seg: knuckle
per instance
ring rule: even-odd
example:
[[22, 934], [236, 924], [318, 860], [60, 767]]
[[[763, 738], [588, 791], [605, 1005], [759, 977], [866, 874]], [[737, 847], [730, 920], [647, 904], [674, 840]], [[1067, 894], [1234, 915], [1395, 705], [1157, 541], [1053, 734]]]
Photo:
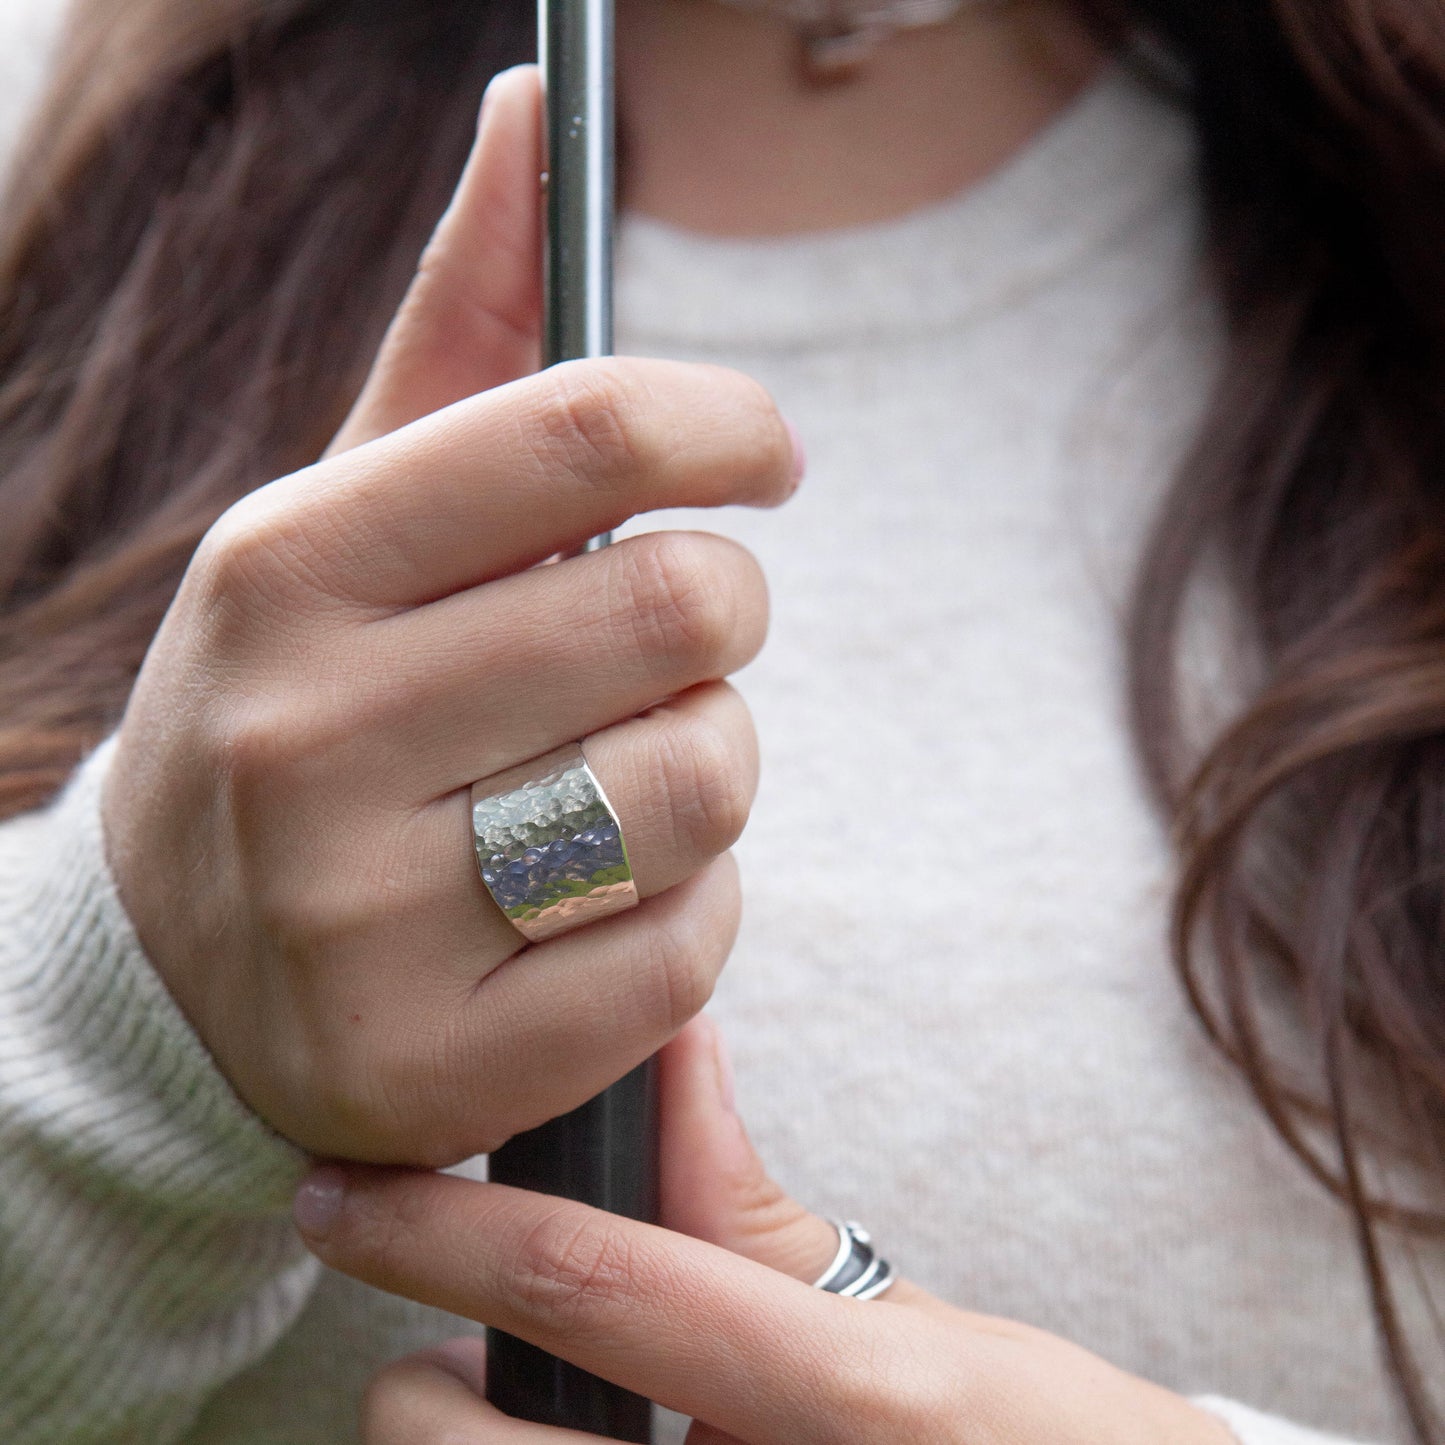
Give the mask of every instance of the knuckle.
[[604, 487], [617, 487], [644, 470], [649, 449], [644, 392], [625, 362], [590, 362], [560, 365], [551, 371], [551, 391], [543, 406], [542, 417], [548, 448], [558, 453], [570, 472], [580, 479]]
[[721, 671], [738, 629], [737, 607], [731, 587], [705, 559], [696, 539], [681, 534], [655, 533], [634, 539], [633, 545], [618, 549], [624, 595], [622, 608], [631, 628], [631, 641], [643, 656], [663, 665], [670, 676], [681, 661], [693, 676]]
[[655, 1031], [671, 1037], [706, 1006], [712, 995], [731, 934], [737, 922], [735, 910], [731, 928], [719, 928], [714, 909], [688, 910], [649, 932], [647, 946], [639, 951], [640, 977], [638, 987], [644, 996], [642, 1003], [645, 1014], [655, 1021]]
[[232, 703], [213, 726], [208, 751], [217, 777], [222, 779], [238, 822], [244, 830], [250, 822], [263, 823], [262, 815], [301, 815], [308, 797], [325, 782], [350, 733], [317, 699], [287, 689], [272, 696]]
[[297, 619], [345, 618], [356, 610], [344, 589], [345, 578], [369, 563], [369, 529], [357, 529], [352, 508], [339, 499], [323, 462], [257, 488], [230, 506], [208, 529], [191, 560], [186, 583], [200, 588], [203, 599], [223, 616], [232, 611], [248, 622], [259, 616], [279, 628], [295, 634]]
[[207, 690], [204, 747], [218, 777], [272, 796], [294, 815], [313, 798], [347, 796], [353, 791], [345, 784], [363, 764], [370, 768], [373, 783], [387, 775], [376, 767], [376, 738], [392, 727], [407, 705], [404, 691], [390, 697], [365, 676], [367, 660], [348, 639], [292, 637], [281, 653], [269, 642], [249, 656], [227, 659]]
[[190, 564], [190, 574], [211, 596], [224, 597], [246, 590], [267, 573], [269, 564], [274, 560], [275, 544], [271, 529], [260, 525], [254, 520], [255, 504], [248, 498], [233, 505], [216, 520], [202, 537]]
[[566, 1207], [550, 1213], [530, 1228], [517, 1250], [510, 1286], [525, 1317], [543, 1317], [563, 1330], [582, 1329], [628, 1307], [634, 1271], [633, 1251], [625, 1234], [606, 1220]]
[[221, 775], [232, 784], [249, 792], [269, 784], [279, 773], [290, 768], [309, 751], [304, 739], [307, 730], [293, 705], [280, 699], [252, 699], [245, 705], [232, 708], [216, 729], [211, 740], [214, 761]]
[[739, 742], [713, 720], [695, 718], [669, 726], [662, 734], [661, 775], [666, 779], [678, 851], [709, 856], [733, 846], [745, 827], [752, 805], [751, 770]]
[[[365, 835], [337, 829], [331, 746], [327, 728], [304, 709], [283, 705], [273, 708], [253, 708], [214, 729], [206, 750], [217, 789], [217, 806], [224, 811], [236, 861], [245, 878], [249, 905], [278, 937], [347, 940], [378, 910], [366, 897], [377, 890], [368, 875], [378, 870], [368, 857]], [[396, 892], [383, 880], [380, 893]]]
[[250, 610], [273, 610], [287, 616], [300, 594], [315, 591], [306, 550], [297, 526], [286, 510], [253, 493], [231, 506], [205, 533], [192, 559], [188, 574], [208, 602], [221, 609], [240, 603]]

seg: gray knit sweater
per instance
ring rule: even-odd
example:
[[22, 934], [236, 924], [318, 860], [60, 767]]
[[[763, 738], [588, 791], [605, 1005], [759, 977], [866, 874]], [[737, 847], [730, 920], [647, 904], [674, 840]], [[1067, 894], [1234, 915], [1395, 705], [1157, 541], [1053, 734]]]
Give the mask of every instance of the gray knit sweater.
[[[782, 513], [653, 518], [727, 530], [760, 554], [773, 586], [776, 622], [768, 651], [739, 679], [757, 714], [764, 750], [764, 790], [740, 854], [748, 903], [745, 929], [715, 1005], [737, 1058], [740, 1106], [780, 1179], [815, 1207], [865, 1219], [908, 1273], [948, 1299], [1054, 1330], [1153, 1380], [1209, 1400], [1246, 1445], [1324, 1445], [1327, 1435], [1398, 1440], [1347, 1221], [1273, 1138], [1241, 1084], [1205, 1045], [1172, 980], [1163, 939], [1170, 856], [1138, 789], [1122, 718], [1117, 609], [1143, 526], [1195, 422], [1217, 350], [1212, 313], [1194, 283], [1196, 223], [1189, 131], [1165, 106], [1113, 75], [1000, 173], [964, 197], [888, 225], [781, 242], [710, 242], [632, 218], [621, 235], [619, 303], [624, 349], [723, 360], [765, 379], [804, 434], [813, 464], [800, 496]], [[287, 1225], [288, 1193], [304, 1162], [237, 1102], [144, 958], [108, 878], [97, 805], [103, 747], [53, 809], [0, 827], [0, 1437], [9, 1445], [136, 1441], [327, 1445], [350, 1439], [362, 1381], [379, 1362], [463, 1326], [318, 1270]], [[0, 24], [32, 31], [5, 59], [39, 55], [38, 0], [8, 0]], [[1445, 1283], [1445, 1254], [1424, 1252], [1421, 1269]]]

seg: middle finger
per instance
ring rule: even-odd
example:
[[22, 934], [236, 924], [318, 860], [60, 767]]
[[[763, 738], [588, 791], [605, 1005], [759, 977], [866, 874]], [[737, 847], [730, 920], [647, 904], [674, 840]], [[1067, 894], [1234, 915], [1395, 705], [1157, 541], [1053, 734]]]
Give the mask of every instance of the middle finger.
[[767, 590], [760, 568], [745, 548], [707, 533], [667, 532], [634, 537], [599, 552], [518, 574], [363, 629], [360, 669], [378, 680], [365, 744], [385, 763], [367, 770], [398, 789], [407, 802], [430, 801], [609, 726], [694, 685], [725, 677], [755, 657], [767, 631]]

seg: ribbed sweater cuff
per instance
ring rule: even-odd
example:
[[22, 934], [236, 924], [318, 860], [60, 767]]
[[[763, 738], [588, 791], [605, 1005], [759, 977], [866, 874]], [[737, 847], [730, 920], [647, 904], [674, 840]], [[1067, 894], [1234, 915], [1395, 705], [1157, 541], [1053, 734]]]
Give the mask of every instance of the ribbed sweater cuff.
[[1307, 1429], [1220, 1397], [1200, 1397], [1193, 1402], [1213, 1414], [1230, 1427], [1240, 1445], [1361, 1445], [1357, 1442]]
[[6, 1109], [28, 1144], [62, 1174], [80, 1170], [95, 1186], [135, 1192], [153, 1206], [254, 1217], [285, 1209], [306, 1156], [269, 1129], [237, 1098], [147, 959], [117, 893], [106, 860], [100, 809], [101, 785], [115, 748], [111, 739], [91, 755], [50, 810], [0, 827], [0, 981], [10, 1002], [0, 1026], [0, 1082]]
[[294, 1322], [314, 1287], [319, 1268], [291, 1228], [286, 1207], [305, 1158], [246, 1109], [233, 1093], [145, 957], [106, 867], [99, 801], [111, 747], [92, 755], [53, 807], [0, 826], [0, 1340], [0, 1437], [9, 1445], [93, 1445], [122, 1440], [174, 1442], [218, 1387], [261, 1358]]

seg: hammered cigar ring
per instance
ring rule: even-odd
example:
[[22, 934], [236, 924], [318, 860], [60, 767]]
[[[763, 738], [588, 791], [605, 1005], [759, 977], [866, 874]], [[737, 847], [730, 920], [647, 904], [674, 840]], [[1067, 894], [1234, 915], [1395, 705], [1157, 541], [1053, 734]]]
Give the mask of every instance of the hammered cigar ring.
[[471, 786], [471, 815], [474, 846], [482, 881], [505, 916], [529, 942], [540, 942], [637, 905], [639, 897], [618, 819], [577, 742]]

